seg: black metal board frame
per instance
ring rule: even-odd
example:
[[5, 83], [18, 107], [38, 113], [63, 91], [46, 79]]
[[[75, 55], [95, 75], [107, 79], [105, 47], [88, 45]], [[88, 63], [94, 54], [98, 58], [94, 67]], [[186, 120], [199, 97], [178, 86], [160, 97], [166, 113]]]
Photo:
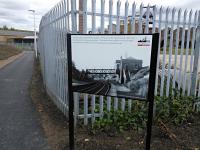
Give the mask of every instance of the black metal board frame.
[[147, 101], [143, 101], [145, 102], [149, 102], [148, 111], [147, 129], [146, 134], [146, 150], [150, 150], [151, 139], [152, 125], [153, 112], [154, 100], [155, 81], [156, 77], [156, 71], [157, 61], [158, 49], [159, 37], [159, 33], [155, 33], [153, 34], [67, 34], [67, 50], [68, 70], [68, 89], [69, 111], [69, 146], [70, 150], [74, 150], [75, 149], [74, 142], [74, 119], [73, 115], [74, 107], [73, 95], [72, 84], [72, 56], [71, 37], [73, 35], [89, 35], [87, 36], [100, 35], [98, 36], [107, 35], [111, 36], [120, 35], [152, 35], [152, 45], [151, 50], [150, 67], [150, 71], [148, 89]]

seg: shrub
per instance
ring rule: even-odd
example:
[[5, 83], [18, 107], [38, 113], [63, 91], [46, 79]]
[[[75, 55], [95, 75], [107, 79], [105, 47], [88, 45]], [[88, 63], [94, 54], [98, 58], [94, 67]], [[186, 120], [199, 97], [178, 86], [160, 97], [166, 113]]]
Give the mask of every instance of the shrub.
[[134, 106], [132, 110], [131, 111], [113, 110], [112, 109], [109, 113], [108, 111], [104, 112], [103, 118], [96, 120], [94, 124], [93, 129], [98, 129], [105, 131], [113, 130], [120, 131], [132, 129], [138, 130], [142, 129], [146, 126], [147, 116], [147, 110], [146, 103], [144, 102], [140, 102], [138, 103], [136, 102], [132, 105]]
[[[96, 129], [106, 131], [113, 130], [120, 131], [132, 129], [139, 130], [144, 129], [146, 125], [148, 110], [148, 103], [144, 102], [133, 101], [133, 103], [131, 111], [113, 110], [109, 111], [111, 112], [105, 111], [102, 119], [97, 119], [93, 125], [93, 129], [96, 130]], [[156, 107], [155, 110], [154, 122], [155, 124], [161, 122], [159, 121], [166, 122], [170, 122], [175, 124], [176, 125], [180, 125], [187, 121], [191, 115], [193, 115], [194, 111], [193, 109], [194, 99], [193, 97], [183, 96], [185, 97], [181, 96], [178, 92], [174, 92], [174, 95], [169, 97], [155, 97], [155, 99], [154, 103]]]
[[194, 113], [193, 108], [193, 98], [191, 97], [173, 96], [175, 97], [166, 98], [168, 97], [157, 97], [155, 98], [156, 110], [156, 114], [154, 120], [155, 121], [161, 120], [165, 122], [171, 122], [177, 124], [175, 125], [179, 125], [186, 121], [187, 121], [188, 117]]

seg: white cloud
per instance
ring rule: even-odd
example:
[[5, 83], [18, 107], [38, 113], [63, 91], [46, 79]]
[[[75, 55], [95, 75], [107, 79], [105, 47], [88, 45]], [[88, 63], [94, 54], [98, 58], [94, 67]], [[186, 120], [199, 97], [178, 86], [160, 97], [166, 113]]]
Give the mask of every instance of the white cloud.
[[36, 19], [37, 31], [40, 21], [41, 17], [52, 7], [58, 2], [60, 1], [58, 0], [15, 0], [1, 0], [0, 3], [0, 26], [7, 25], [8, 27], [12, 27], [20, 29], [24, 29], [33, 30], [33, 14], [27, 10], [31, 9], [34, 9], [36, 12]]

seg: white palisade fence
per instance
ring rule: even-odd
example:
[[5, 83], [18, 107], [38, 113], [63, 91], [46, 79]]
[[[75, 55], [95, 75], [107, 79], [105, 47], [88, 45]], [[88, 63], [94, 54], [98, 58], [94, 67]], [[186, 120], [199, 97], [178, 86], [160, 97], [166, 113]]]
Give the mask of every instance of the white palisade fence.
[[[199, 11], [189, 10], [191, 11], [173, 8], [167, 8], [155, 6], [144, 6], [143, 4], [139, 5], [114, 0], [80, 0], [81, 2], [74, 0], [63, 0], [59, 3], [43, 16], [40, 25], [38, 49], [39, 49], [42, 72], [45, 86], [48, 93], [52, 98], [60, 110], [67, 116], [68, 114], [68, 101], [67, 50], [67, 33], [102, 34], [106, 33], [111, 34], [144, 33], [160, 33], [157, 63], [156, 86], [155, 95], [165, 96], [169, 96], [170, 92], [175, 88], [182, 91], [182, 95], [195, 95], [200, 97], [199, 74], [199, 32], [197, 32], [197, 27], [200, 22], [200, 15]], [[132, 106], [132, 100], [128, 99], [122, 99], [79, 93], [74, 93], [74, 110], [75, 124], [78, 119], [84, 119], [84, 124], [87, 125], [89, 117], [92, 122], [94, 122], [96, 117], [102, 117], [105, 110], [109, 111], [112, 109], [131, 110]], [[98, 106], [98, 112], [95, 111]]]

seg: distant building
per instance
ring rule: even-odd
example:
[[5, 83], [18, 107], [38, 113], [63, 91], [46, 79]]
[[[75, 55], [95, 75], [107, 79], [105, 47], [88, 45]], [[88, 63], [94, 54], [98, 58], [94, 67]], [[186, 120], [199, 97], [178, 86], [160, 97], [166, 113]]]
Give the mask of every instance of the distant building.
[[[111, 28], [110, 25], [108, 25], [108, 31], [107, 29], [108, 34], [109, 32], [110, 27], [111, 29], [113, 34], [116, 34], [116, 27], [117, 29], [116, 24], [113, 24], [113, 22]], [[106, 31], [105, 32], [106, 34]]]
[[13, 30], [0, 30], [0, 44], [11, 44], [17, 47], [29, 49], [33, 49], [34, 45], [34, 38], [33, 34], [34, 35], [33, 31]]
[[130, 81], [131, 73], [135, 73], [139, 71], [142, 67], [142, 65], [143, 61], [141, 60], [136, 59], [131, 57], [127, 57], [129, 58], [118, 60], [116, 60], [116, 73], [119, 77], [119, 82], [122, 83], [126, 83]]
[[0, 30], [0, 42], [7, 42], [11, 39], [18, 38], [23, 38], [29, 36], [33, 36], [33, 32], [31, 31], [22, 31], [18, 30], [20, 31], [16, 30]]
[[123, 70], [127, 70], [131, 73], [135, 73], [136, 72], [142, 68], [142, 64], [143, 62], [144, 61], [140, 60], [130, 57], [128, 57], [128, 58], [120, 60], [116, 60], [116, 68], [117, 70], [120, 69], [121, 62], [122, 64], [122, 68]]

